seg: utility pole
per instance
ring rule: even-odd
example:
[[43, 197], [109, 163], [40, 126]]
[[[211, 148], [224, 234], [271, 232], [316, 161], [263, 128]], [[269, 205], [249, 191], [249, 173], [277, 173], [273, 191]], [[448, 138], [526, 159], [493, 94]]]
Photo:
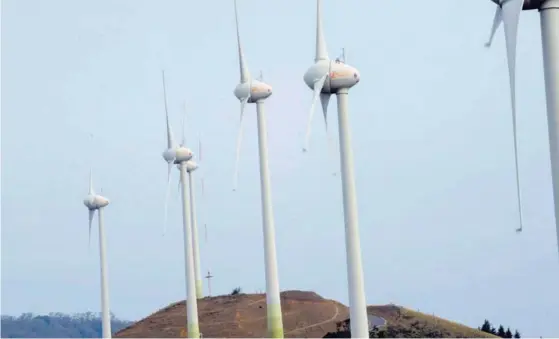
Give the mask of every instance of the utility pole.
[[211, 278], [213, 278], [213, 277], [210, 272], [209, 270], [208, 273], [206, 277], [205, 277], [208, 281], [208, 296], [211, 296]]

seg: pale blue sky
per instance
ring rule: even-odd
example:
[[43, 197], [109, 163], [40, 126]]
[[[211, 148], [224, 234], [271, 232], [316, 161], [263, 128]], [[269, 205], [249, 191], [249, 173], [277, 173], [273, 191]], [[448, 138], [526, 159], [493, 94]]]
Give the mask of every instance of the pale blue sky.
[[[199, 133], [203, 134], [204, 151], [203, 174], [206, 179], [206, 199], [199, 209], [209, 230], [209, 243], [201, 242], [203, 273], [212, 268], [214, 293], [227, 293], [239, 285], [247, 292], [265, 289], [254, 105], [248, 107], [238, 192], [231, 192], [239, 105], [232, 92], [239, 80], [232, 1], [54, 1], [2, 0], [2, 313], [100, 310], [97, 230], [87, 250], [87, 211], [83, 205], [89, 166], [94, 162], [94, 183], [112, 201], [106, 212], [111, 308], [118, 316], [135, 320], [185, 296], [181, 218], [175, 171], [167, 237], [161, 237], [166, 166], [160, 154], [166, 146], [160, 70], [167, 69], [169, 103], [175, 135], [179, 136], [182, 101], [188, 100], [191, 141]], [[519, 328], [526, 335], [559, 336], [559, 269], [552, 203], [540, 37], [539, 14], [535, 10], [522, 14], [518, 46], [519, 157], [526, 230], [518, 235], [508, 81], [502, 27], [491, 50], [484, 49], [495, 7], [489, 0], [377, 1], [324, 1], [323, 15], [328, 50], [332, 58], [345, 46], [349, 63], [359, 69], [362, 81], [350, 92], [350, 110], [367, 300], [368, 304], [395, 303], [477, 326], [485, 319]], [[249, 68], [256, 76], [261, 69], [275, 93], [267, 101], [270, 161], [281, 289], [309, 289], [347, 304], [347, 289], [340, 177], [330, 176], [340, 159], [330, 159], [319, 110], [314, 118], [310, 153], [301, 153], [311, 93], [301, 78], [314, 59], [315, 1], [239, 0], [240, 28]], [[90, 144], [89, 133], [95, 134], [95, 148]], [[329, 119], [333, 131], [337, 131], [336, 119]], [[336, 117], [333, 99], [329, 117]]]

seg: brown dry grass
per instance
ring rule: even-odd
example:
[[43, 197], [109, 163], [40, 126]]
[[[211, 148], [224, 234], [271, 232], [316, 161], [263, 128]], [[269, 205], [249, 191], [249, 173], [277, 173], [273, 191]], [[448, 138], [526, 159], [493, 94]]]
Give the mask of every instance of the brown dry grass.
[[427, 328], [439, 331], [445, 334], [445, 337], [478, 338], [492, 338], [497, 336], [483, 332], [477, 329], [466, 326], [462, 324], [438, 317], [409, 309], [400, 306], [392, 305], [381, 305], [379, 306], [368, 306], [368, 313], [385, 318], [389, 326], [401, 327], [405, 328], [418, 327]]
[[[242, 294], [234, 296], [207, 297], [198, 301], [200, 329], [205, 337], [266, 337], [266, 307], [264, 294]], [[281, 297], [285, 337], [322, 337], [325, 333], [336, 330], [336, 322], [346, 319], [348, 315], [347, 307], [335, 301], [325, 299], [312, 292], [292, 291], [281, 292]], [[171, 305], [116, 333], [115, 337], [153, 338], [176, 337], [185, 336], [183, 330], [186, 324], [186, 309], [185, 300]]]
[[[266, 337], [266, 307], [264, 294], [241, 294], [233, 296], [206, 297], [198, 301], [200, 329], [205, 337], [246, 337]], [[314, 338], [323, 337], [327, 332], [336, 332], [336, 323], [344, 320], [349, 317], [348, 307], [336, 301], [325, 299], [313, 292], [297, 291], [287, 291], [281, 293], [281, 297], [285, 337], [299, 337]], [[185, 336], [186, 314], [185, 300], [168, 306], [116, 333], [114, 337], [129, 338], [151, 338], [178, 337]], [[485, 333], [460, 324], [393, 305], [368, 306], [369, 313], [382, 317], [387, 320], [387, 325], [411, 326], [415, 323], [421, 323], [439, 330], [451, 337], [492, 337]]]

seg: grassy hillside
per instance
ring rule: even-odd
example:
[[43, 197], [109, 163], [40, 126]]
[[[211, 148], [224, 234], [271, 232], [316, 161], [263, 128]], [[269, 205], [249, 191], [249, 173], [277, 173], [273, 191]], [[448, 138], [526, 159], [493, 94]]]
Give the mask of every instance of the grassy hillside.
[[[241, 294], [204, 298], [198, 301], [200, 329], [205, 337], [266, 337], [265, 294]], [[349, 333], [344, 332], [348, 323], [349, 311], [346, 306], [336, 301], [325, 299], [313, 292], [295, 291], [281, 292], [285, 337], [349, 337]], [[368, 306], [368, 313], [387, 320], [385, 325], [371, 335], [379, 337], [451, 337], [490, 338], [495, 336], [461, 324], [394, 305]], [[164, 308], [116, 333], [115, 337], [185, 337], [185, 319], [186, 311], [185, 302], [181, 301]]]
[[[205, 337], [266, 337], [266, 299], [264, 294], [239, 294], [204, 298], [198, 301], [200, 329]], [[321, 337], [329, 331], [335, 331], [335, 324], [348, 317], [347, 307], [335, 301], [325, 299], [312, 292], [288, 291], [281, 294], [285, 333], [285, 337]], [[127, 337], [131, 338], [144, 337], [184, 337], [186, 308], [184, 300], [170, 305], [126, 328], [116, 333], [115, 337]]]

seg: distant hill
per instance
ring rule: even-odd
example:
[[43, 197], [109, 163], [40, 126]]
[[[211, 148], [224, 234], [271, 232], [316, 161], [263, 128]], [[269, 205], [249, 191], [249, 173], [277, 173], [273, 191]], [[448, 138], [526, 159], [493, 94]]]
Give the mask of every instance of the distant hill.
[[[35, 315], [31, 313], [25, 313], [17, 317], [14, 316], [2, 315], [1, 320], [1, 338], [99, 338], [102, 336], [101, 325], [101, 319], [99, 315], [89, 312], [69, 315], [61, 313], [50, 313], [47, 315]], [[132, 322], [118, 319], [112, 316], [111, 327], [113, 333], [131, 324]]]
[[[204, 298], [198, 301], [200, 329], [205, 337], [266, 337], [266, 310], [264, 294], [238, 294]], [[281, 293], [285, 337], [349, 337], [344, 328], [349, 316], [348, 307], [336, 301], [325, 299], [313, 292], [297, 291], [287, 291]], [[369, 306], [368, 311], [371, 328], [375, 325], [379, 327], [373, 335], [377, 337], [448, 337], [493, 338], [497, 336], [450, 321], [394, 305]], [[172, 304], [133, 324], [116, 333], [115, 337], [126, 338], [146, 338], [185, 337], [185, 317], [186, 313], [185, 300]]]

